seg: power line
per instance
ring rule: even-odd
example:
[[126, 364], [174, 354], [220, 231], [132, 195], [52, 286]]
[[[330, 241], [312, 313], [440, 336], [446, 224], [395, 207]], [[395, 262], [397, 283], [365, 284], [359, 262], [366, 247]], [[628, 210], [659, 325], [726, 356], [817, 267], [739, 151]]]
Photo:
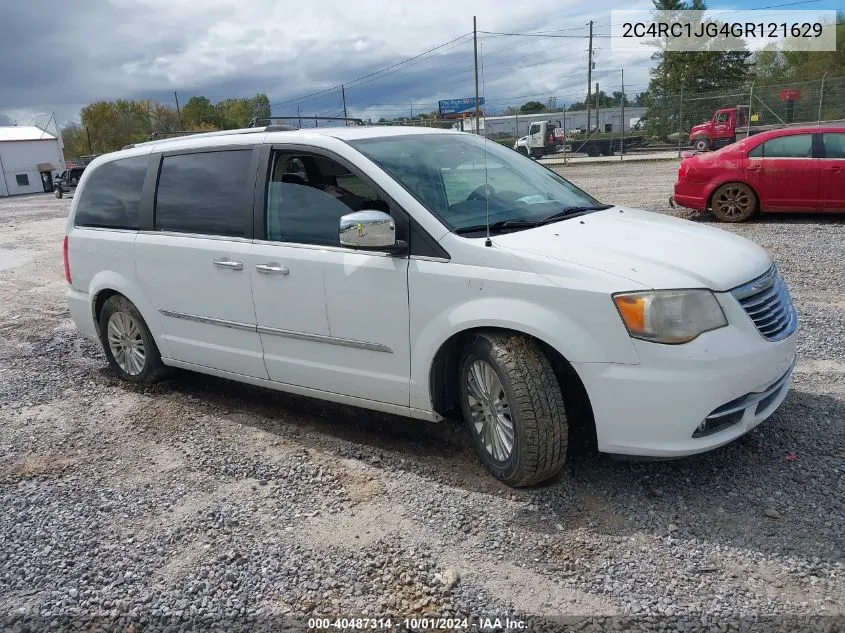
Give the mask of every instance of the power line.
[[427, 50], [412, 57], [384, 68], [367, 74], [350, 81], [344, 82], [330, 88], [308, 94], [298, 98], [290, 99], [270, 104], [270, 107], [284, 105], [291, 103], [302, 102], [308, 99], [337, 91], [343, 84], [350, 85], [360, 81], [374, 76], [408, 63], [430, 53], [437, 51], [447, 46], [467, 37], [471, 33], [466, 33], [440, 45]]

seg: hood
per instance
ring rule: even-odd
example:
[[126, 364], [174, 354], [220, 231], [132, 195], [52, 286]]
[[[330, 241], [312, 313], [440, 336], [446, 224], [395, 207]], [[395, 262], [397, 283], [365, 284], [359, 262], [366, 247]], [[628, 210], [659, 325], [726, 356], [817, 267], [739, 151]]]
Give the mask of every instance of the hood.
[[622, 207], [613, 208], [527, 230], [496, 236], [494, 242], [518, 255], [540, 275], [548, 271], [541, 260], [556, 260], [579, 266], [585, 266], [621, 277], [652, 289], [693, 288], [705, 287], [715, 291], [727, 291], [763, 274], [772, 264], [772, 259], [765, 249], [751, 241], [724, 230], [661, 214]]
[[693, 136], [695, 133], [709, 130], [710, 126], [711, 126], [711, 122], [707, 121], [709, 122], [704, 122], [693, 126], [690, 130], [690, 136]]

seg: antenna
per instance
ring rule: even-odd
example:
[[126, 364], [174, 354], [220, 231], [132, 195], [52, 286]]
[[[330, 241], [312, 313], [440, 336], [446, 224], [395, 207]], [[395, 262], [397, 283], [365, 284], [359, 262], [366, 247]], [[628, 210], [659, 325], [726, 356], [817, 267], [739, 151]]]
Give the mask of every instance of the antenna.
[[[485, 124], [484, 145], [484, 161], [485, 183], [486, 224], [486, 234], [485, 247], [492, 247], [492, 242], [490, 238], [489, 203], [488, 171], [487, 158], [487, 147], [488, 139], [486, 135], [486, 110], [483, 115]], [[481, 65], [482, 91], [486, 94], [486, 87], [484, 81], [483, 52], [483, 42], [481, 45]], [[476, 125], [477, 131], [480, 131], [478, 118], [476, 115]], [[478, 102], [476, 100], [476, 108], [478, 108]], [[476, 109], [477, 114], [479, 109]]]

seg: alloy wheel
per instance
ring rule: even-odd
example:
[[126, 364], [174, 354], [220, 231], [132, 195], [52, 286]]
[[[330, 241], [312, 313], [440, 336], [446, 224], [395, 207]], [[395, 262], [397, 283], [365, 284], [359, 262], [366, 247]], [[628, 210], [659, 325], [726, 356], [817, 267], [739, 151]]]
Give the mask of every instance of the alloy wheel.
[[509, 458], [513, 450], [514, 438], [514, 424], [511, 416], [510, 407], [500, 379], [491, 365], [483, 360], [473, 360], [466, 377], [467, 387], [467, 396], [472, 426], [486, 450], [496, 461], [503, 462]]

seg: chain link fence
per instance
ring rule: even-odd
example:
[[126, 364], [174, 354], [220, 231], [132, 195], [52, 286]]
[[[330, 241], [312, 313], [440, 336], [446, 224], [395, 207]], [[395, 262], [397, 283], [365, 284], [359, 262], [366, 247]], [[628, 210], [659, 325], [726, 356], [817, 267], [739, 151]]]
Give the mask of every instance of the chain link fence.
[[712, 149], [731, 141], [735, 132], [756, 131], [778, 126], [840, 122], [845, 126], [845, 77], [826, 77], [814, 81], [767, 84], [755, 83], [717, 92], [683, 92], [645, 97], [645, 105], [616, 105], [590, 109], [589, 115], [582, 103], [577, 110], [564, 108], [536, 113], [484, 117], [477, 124], [471, 116], [460, 120], [429, 117], [412, 119], [400, 118], [388, 121], [345, 121], [321, 115], [294, 117], [284, 123], [304, 128], [316, 128], [340, 125], [411, 126], [476, 132], [510, 147], [520, 138], [530, 134], [534, 122], [549, 121], [562, 129], [557, 145], [550, 149], [546, 147], [538, 154], [548, 156], [552, 153], [565, 160], [574, 155], [620, 156], [650, 152], [680, 152], [691, 147], [690, 132], [694, 125], [711, 122], [714, 126], [728, 116], [724, 113], [717, 117], [718, 110], [737, 108], [742, 112], [733, 121], [731, 130], [720, 133], [720, 143], [709, 145]]
[[845, 124], [845, 77], [826, 77], [815, 81], [768, 84], [750, 84], [737, 89], [715, 93], [675, 93], [651, 100], [643, 123], [643, 130], [653, 139], [677, 144], [681, 147], [688, 147], [690, 129], [699, 123], [715, 122], [715, 113], [721, 109], [741, 107], [746, 113], [744, 126], [760, 128], [788, 125], [809, 125], [827, 122], [840, 122]]

